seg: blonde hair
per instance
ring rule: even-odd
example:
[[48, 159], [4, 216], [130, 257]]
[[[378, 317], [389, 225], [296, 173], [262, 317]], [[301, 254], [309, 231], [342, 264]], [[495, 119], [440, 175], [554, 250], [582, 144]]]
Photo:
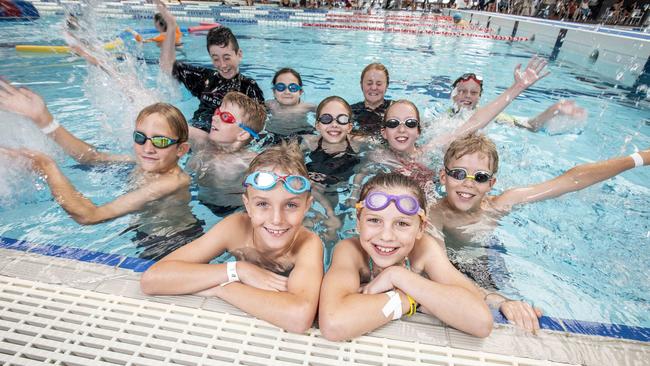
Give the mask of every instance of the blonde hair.
[[245, 174], [245, 177], [263, 167], [276, 169], [280, 170], [284, 173], [291, 175], [299, 175], [309, 179], [308, 171], [304, 160], [304, 156], [299, 144], [295, 141], [288, 142], [283, 141], [279, 144], [268, 148], [264, 151], [256, 156], [251, 162]]
[[363, 79], [366, 73], [370, 71], [371, 70], [376, 70], [380, 71], [384, 73], [386, 77], [386, 86], [388, 86], [389, 82], [389, 73], [387, 69], [383, 64], [379, 63], [371, 63], [364, 68], [361, 74], [360, 82], [363, 83]]
[[383, 120], [384, 124], [387, 120], [387, 116], [390, 110], [397, 105], [401, 104], [405, 104], [409, 106], [414, 110], [416, 115], [416, 119], [420, 122], [417, 127], [418, 131], [418, 133], [421, 133], [421, 121], [420, 117], [419, 110], [416, 105], [412, 102], [408, 100], [404, 99], [400, 99], [392, 102], [389, 107], [385, 111]]
[[172, 131], [176, 136], [172, 138], [176, 138], [179, 144], [188, 141], [188, 135], [189, 135], [187, 122], [184, 116], [180, 110], [172, 105], [167, 103], [155, 103], [144, 108], [140, 111], [136, 119], [136, 126], [145, 118], [153, 114], [159, 114], [165, 120]]
[[228, 103], [236, 105], [244, 112], [245, 116], [244, 121], [240, 122], [258, 133], [264, 129], [266, 117], [266, 112], [263, 106], [243, 93], [235, 91], [230, 91], [224, 97], [221, 104]]
[[317, 107], [316, 112], [316, 117], [318, 118], [321, 114], [322, 109], [328, 104], [335, 101], [340, 103], [343, 105], [347, 112], [349, 117], [352, 118], [352, 113], [351, 106], [342, 97], [336, 96], [329, 96], [321, 101]]
[[363, 201], [370, 192], [379, 188], [384, 188], [388, 190], [398, 188], [409, 190], [416, 198], [420, 206], [426, 213], [427, 205], [426, 196], [423, 190], [418, 183], [411, 178], [398, 173], [390, 172], [392, 173], [380, 173], [374, 176], [363, 185], [359, 199], [359, 202]]
[[473, 133], [454, 140], [449, 146], [444, 157], [444, 163], [445, 167], [448, 167], [452, 159], [459, 159], [466, 155], [478, 152], [484, 154], [488, 157], [490, 166], [493, 174], [497, 174], [499, 158], [496, 146], [492, 140], [491, 140], [483, 134]]

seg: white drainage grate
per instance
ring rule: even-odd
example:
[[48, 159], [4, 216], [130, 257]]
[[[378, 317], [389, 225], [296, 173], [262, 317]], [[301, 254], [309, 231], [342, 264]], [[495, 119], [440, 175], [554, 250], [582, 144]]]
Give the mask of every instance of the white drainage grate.
[[461, 366], [484, 365], [553, 365], [553, 363], [423, 344], [368, 336], [361, 337], [351, 342], [330, 342], [321, 337], [318, 330], [312, 329], [308, 334], [300, 335], [288, 333], [254, 318], [129, 298], [0, 276], [0, 365], [41, 365], [45, 364], [73, 366], [106, 365], [231, 365], [343, 365], [352, 364], [375, 365], [450, 365]]

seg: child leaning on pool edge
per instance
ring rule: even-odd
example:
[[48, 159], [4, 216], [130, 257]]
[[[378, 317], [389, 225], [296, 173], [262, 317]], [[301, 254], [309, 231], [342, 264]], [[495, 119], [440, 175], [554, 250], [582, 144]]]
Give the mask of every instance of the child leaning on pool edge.
[[[578, 165], [559, 176], [541, 183], [523, 187], [508, 189], [499, 195], [488, 195], [495, 183], [498, 166], [498, 153], [495, 145], [486, 135], [472, 134], [451, 143], [444, 157], [444, 166], [440, 171], [440, 181], [445, 186], [446, 197], [431, 206], [428, 216], [431, 224], [443, 233], [446, 245], [460, 247], [470, 245], [475, 237], [484, 237], [496, 227], [500, 219], [512, 210], [513, 206], [557, 197], [567, 193], [579, 190], [615, 176], [629, 169], [650, 164], [650, 150], [648, 149], [630, 155], [597, 162]], [[542, 315], [540, 311], [521, 301], [512, 301], [496, 293], [490, 292], [484, 296], [490, 305], [501, 310], [506, 318], [525, 328], [535, 330], [539, 328], [537, 318]]]
[[[300, 333], [306, 331], [312, 325], [316, 312], [323, 271], [323, 251], [320, 237], [303, 227], [303, 219], [311, 204], [310, 184], [302, 153], [297, 145], [283, 143], [269, 148], [254, 159], [247, 170], [246, 191], [242, 196], [246, 212], [232, 214], [217, 224], [204, 235], [167, 256], [148, 269], [141, 278], [141, 287], [143, 292], [150, 295], [166, 295], [193, 294], [218, 297], [252, 315], [289, 331]], [[238, 261], [216, 264], [209, 262], [226, 251], [233, 255]]]
[[412, 179], [396, 173], [374, 175], [363, 187], [357, 209], [357, 229], [359, 236], [343, 240], [336, 245], [331, 266], [324, 279], [321, 291], [319, 323], [322, 334], [329, 340], [349, 339], [371, 331], [393, 320], [412, 315], [420, 303], [420, 309], [435, 316], [444, 322], [458, 329], [479, 337], [488, 337], [494, 321], [479, 289], [450, 264], [441, 244], [424, 232], [426, 221], [426, 201], [422, 189]]

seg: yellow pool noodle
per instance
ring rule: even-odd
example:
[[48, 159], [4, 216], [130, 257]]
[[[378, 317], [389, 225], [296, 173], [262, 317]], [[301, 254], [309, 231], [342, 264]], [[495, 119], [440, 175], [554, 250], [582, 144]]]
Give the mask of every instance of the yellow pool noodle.
[[[38, 45], [16, 45], [15, 47], [16, 51], [25, 52], [51, 53], [67, 53], [71, 52], [69, 46], [60, 46]], [[119, 37], [113, 41], [107, 43], [103, 46], [105, 50], [112, 50], [124, 43]]]

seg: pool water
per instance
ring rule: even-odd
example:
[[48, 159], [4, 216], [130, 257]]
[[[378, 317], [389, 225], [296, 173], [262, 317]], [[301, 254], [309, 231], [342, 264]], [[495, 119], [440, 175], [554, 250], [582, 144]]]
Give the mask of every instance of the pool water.
[[[503, 258], [510, 272], [510, 294], [528, 299], [550, 316], [600, 322], [650, 327], [650, 268], [650, 169], [640, 168], [584, 190], [557, 199], [523, 206], [504, 218], [494, 234], [506, 248]], [[514, 65], [527, 62], [533, 52], [529, 45], [470, 38], [432, 37], [404, 34], [323, 29], [288, 28], [232, 24], [244, 54], [241, 72], [259, 82], [267, 98], [271, 98], [271, 78], [277, 69], [290, 66], [300, 72], [305, 85], [303, 100], [315, 103], [330, 95], [340, 95], [353, 104], [364, 99], [359, 86], [360, 72], [367, 63], [380, 62], [389, 67], [391, 83], [386, 98], [412, 100], [427, 117], [449, 106], [450, 83], [460, 74], [471, 71], [484, 76], [484, 105], [512, 84]], [[649, 102], [628, 99], [626, 89], [616, 86], [616, 74], [607, 79], [570, 64], [553, 63], [548, 68], [552, 74], [528, 90], [506, 110], [512, 115], [533, 116], [561, 98], [570, 98], [589, 110], [586, 126], [559, 126], [564, 133], [532, 133], [499, 125], [490, 126], [486, 132], [498, 145], [501, 163], [495, 194], [511, 187], [536, 183], [558, 175], [576, 164], [600, 160], [650, 147]], [[124, 100], [111, 82], [76, 58], [68, 55], [17, 53], [10, 44], [31, 43], [62, 44], [61, 18], [44, 18], [32, 23], [0, 24], [0, 33], [5, 35], [0, 46], [0, 76], [29, 87], [45, 97], [52, 113], [74, 134], [105, 150], [129, 152], [129, 136], [138, 108]], [[129, 234], [120, 234], [129, 224], [128, 216], [95, 226], [78, 226], [52, 199], [46, 186], [36, 176], [25, 174], [27, 169], [0, 157], [0, 236], [40, 243], [63, 245], [126, 255], [136, 256]], [[129, 172], [123, 167], [84, 167], [67, 158], [24, 120], [0, 111], [0, 121], [6, 128], [2, 145], [45, 146], [44, 150], [56, 153], [64, 171], [82, 193], [99, 205], [124, 192], [123, 180]], [[209, 65], [204, 36], [186, 36], [183, 59]], [[158, 66], [152, 62], [132, 66], [141, 84], [152, 89], [158, 85]], [[103, 35], [119, 34], [125, 27], [150, 28], [150, 20], [109, 20], [101, 25]], [[163, 97], [177, 105], [189, 117], [199, 103], [185, 90], [175, 97], [163, 92]], [[220, 219], [193, 200], [193, 212], [210, 227]], [[155, 45], [147, 45], [139, 56], [153, 62], [159, 53]]]

